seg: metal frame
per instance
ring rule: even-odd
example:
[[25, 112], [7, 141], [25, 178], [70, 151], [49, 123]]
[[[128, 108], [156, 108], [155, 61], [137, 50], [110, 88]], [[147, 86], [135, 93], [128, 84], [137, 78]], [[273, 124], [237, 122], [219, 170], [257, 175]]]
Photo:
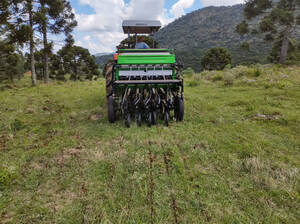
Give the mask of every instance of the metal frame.
[[[161, 22], [157, 20], [124, 20], [122, 25], [124, 34], [128, 34], [128, 48], [130, 48], [130, 34], [135, 34], [135, 45], [137, 42], [137, 38], [138, 40], [137, 34], [148, 34], [152, 35], [156, 32], [161, 28]], [[155, 44], [155, 42], [153, 38], [153, 47]]]

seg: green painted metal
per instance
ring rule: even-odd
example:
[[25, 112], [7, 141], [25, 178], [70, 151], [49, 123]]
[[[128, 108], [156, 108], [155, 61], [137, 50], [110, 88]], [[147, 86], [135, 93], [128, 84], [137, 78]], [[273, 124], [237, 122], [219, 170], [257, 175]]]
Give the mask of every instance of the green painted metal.
[[[166, 49], [119, 49], [117, 52], [121, 54], [118, 56], [117, 64], [122, 65], [140, 65], [149, 64], [147, 65], [154, 64], [174, 64], [176, 60], [175, 61], [175, 56], [172, 50]], [[133, 52], [131, 53], [138, 52], [144, 52], [142, 53], [148, 52], [150, 53], [157, 52], [157, 55], [146, 55], [148, 54], [142, 55], [122, 55], [122, 53], [126, 53], [124, 52], [128, 53]], [[118, 67], [116, 70], [116, 80], [119, 80], [119, 73], [120, 69]], [[166, 55], [159, 55], [159, 52], [169, 52], [172, 54]], [[172, 79], [175, 79], [175, 71], [176, 70], [172, 69]], [[133, 86], [128, 86], [129, 88], [136, 87], [135, 85]], [[164, 87], [168, 85], [160, 85]], [[121, 69], [124, 70], [129, 70], [127, 69]]]
[[122, 65], [131, 64], [174, 64], [175, 62], [175, 55], [171, 55], [173, 54], [169, 55], [119, 55], [118, 58], [118, 64]]

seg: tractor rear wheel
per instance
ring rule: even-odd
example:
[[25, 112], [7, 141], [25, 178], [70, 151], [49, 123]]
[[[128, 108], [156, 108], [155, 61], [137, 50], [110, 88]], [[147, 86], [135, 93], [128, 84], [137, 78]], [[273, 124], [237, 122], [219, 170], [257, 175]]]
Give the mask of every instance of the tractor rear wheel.
[[108, 119], [110, 123], [114, 123], [116, 119], [114, 107], [114, 101], [112, 96], [110, 96], [107, 98], [108, 108]]
[[112, 92], [112, 88], [113, 76], [113, 63], [108, 63], [110, 64], [107, 64], [105, 73], [106, 83], [106, 95], [107, 97], [111, 96]]
[[183, 121], [184, 113], [184, 102], [183, 98], [179, 98], [178, 101], [176, 113], [176, 117], [177, 121]]

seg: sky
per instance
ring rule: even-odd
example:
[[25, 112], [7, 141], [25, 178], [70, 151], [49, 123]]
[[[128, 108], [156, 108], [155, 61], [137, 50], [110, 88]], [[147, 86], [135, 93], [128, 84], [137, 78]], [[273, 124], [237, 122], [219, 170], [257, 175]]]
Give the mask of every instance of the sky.
[[70, 1], [75, 13], [78, 25], [74, 31], [75, 44], [87, 48], [92, 54], [101, 53], [109, 53], [113, 52], [120, 41], [126, 37], [122, 31], [122, 21], [126, 19], [141, 19], [160, 20], [163, 25], [164, 26], [189, 12], [208, 6], [219, 6], [224, 5], [228, 6], [245, 2], [243, 0], [70, 0]]

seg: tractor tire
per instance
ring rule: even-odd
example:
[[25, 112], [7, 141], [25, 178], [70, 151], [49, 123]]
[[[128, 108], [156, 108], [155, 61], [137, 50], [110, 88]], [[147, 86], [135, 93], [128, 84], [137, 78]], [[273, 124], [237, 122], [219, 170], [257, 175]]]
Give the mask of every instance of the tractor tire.
[[184, 102], [183, 98], [179, 98], [178, 101], [177, 108], [176, 113], [177, 111], [176, 117], [177, 121], [183, 121], [184, 113]]
[[114, 123], [116, 119], [116, 117], [114, 107], [114, 101], [112, 96], [110, 96], [107, 98], [108, 110], [108, 119], [110, 123]]
[[106, 83], [106, 96], [108, 97], [112, 95], [112, 91], [113, 87], [112, 89], [113, 75], [113, 63], [108, 63], [110, 64], [107, 64], [105, 73]]

